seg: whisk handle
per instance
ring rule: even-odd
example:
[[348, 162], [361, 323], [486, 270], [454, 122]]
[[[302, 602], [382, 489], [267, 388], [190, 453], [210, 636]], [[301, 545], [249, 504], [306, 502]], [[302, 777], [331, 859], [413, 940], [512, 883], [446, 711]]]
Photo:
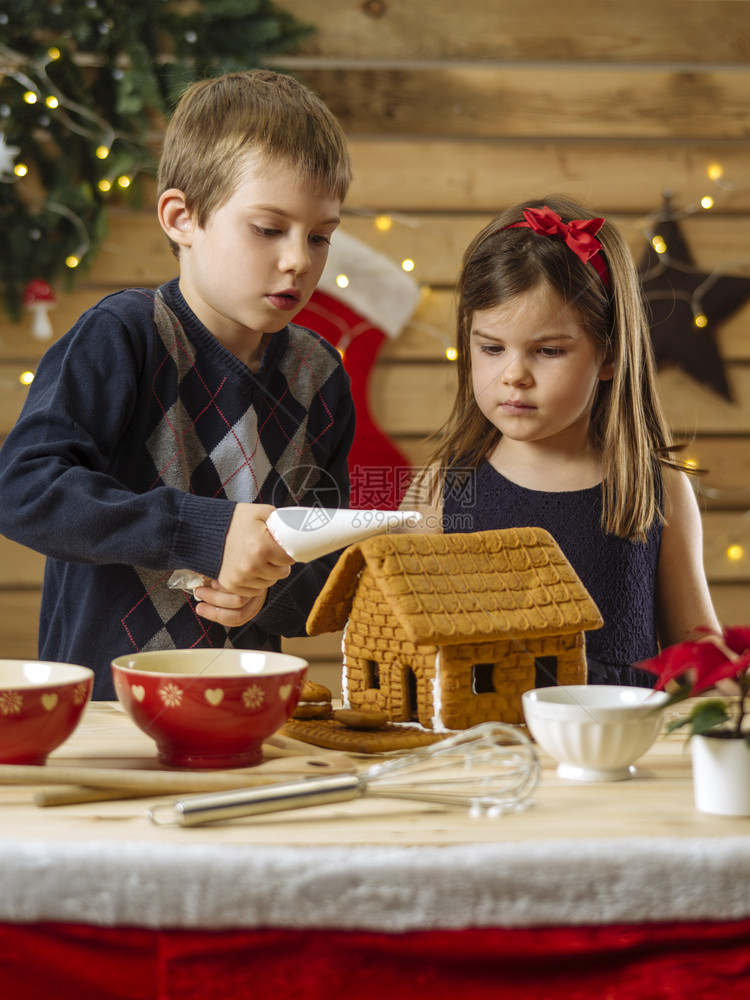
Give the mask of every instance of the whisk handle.
[[182, 798], [169, 807], [155, 807], [147, 812], [153, 823], [164, 823], [159, 817], [167, 808], [172, 816], [166, 821], [189, 827], [241, 817], [314, 806], [353, 799], [359, 796], [364, 789], [364, 784], [356, 775], [341, 774], [271, 785], [193, 795]]

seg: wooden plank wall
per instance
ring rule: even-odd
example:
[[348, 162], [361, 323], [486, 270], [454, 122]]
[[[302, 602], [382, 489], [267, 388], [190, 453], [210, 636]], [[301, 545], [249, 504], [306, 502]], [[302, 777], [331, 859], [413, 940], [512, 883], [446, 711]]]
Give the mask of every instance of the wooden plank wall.
[[[618, 4], [583, 0], [471, 0], [458, 6], [453, 0], [282, 0], [281, 5], [318, 28], [301, 53], [275, 61], [319, 92], [340, 117], [350, 138], [357, 173], [343, 221], [347, 231], [397, 261], [410, 256], [425, 294], [412, 323], [382, 351], [370, 387], [372, 413], [415, 464], [425, 457], [424, 438], [446, 414], [455, 374], [443, 351], [451, 339], [453, 291], [460, 253], [472, 235], [506, 204], [554, 192], [568, 193], [615, 219], [623, 228], [637, 257], [643, 252], [646, 221], [669, 189], [677, 206], [688, 210], [682, 229], [699, 268], [750, 274], [750, 3], [745, 0], [625, 0]], [[731, 405], [679, 371], [664, 371], [661, 381], [674, 431], [695, 436], [690, 455], [710, 470], [703, 482], [711, 496], [704, 498], [705, 561], [716, 606], [725, 622], [748, 621], [750, 607], [750, 493], [750, 301], [720, 328], [719, 340], [737, 402]], [[61, 334], [85, 307], [109, 290], [135, 283], [155, 284], [174, 274], [174, 266], [149, 205], [139, 212], [113, 208], [106, 242], [93, 268], [72, 294], [63, 296], [53, 318]], [[0, 538], [0, 656], [33, 656], [43, 559]], [[0, 436], [11, 427], [25, 394], [17, 374], [33, 367], [41, 351], [23, 323], [15, 325], [0, 319]], [[311, 658], [319, 677], [338, 683], [338, 635], [291, 642], [288, 647]], [[395, 221], [386, 233], [375, 228], [373, 218], [385, 213]], [[700, 198], [709, 192], [716, 200], [711, 212], [695, 210]], [[720, 183], [709, 181], [706, 169], [716, 162], [724, 169]], [[726, 554], [730, 543], [745, 545], [743, 557], [732, 561]]]

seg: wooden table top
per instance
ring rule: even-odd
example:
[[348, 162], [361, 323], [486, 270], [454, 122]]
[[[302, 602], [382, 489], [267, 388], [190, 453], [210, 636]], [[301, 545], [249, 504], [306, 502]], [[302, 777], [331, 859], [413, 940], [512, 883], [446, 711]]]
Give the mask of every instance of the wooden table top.
[[[636, 763], [635, 777], [620, 782], [584, 783], [558, 778], [554, 763], [542, 753], [542, 775], [529, 808], [493, 818], [472, 818], [465, 812], [432, 805], [379, 798], [368, 793], [357, 800], [194, 828], [153, 825], [145, 811], [163, 799], [129, 799], [40, 808], [32, 800], [37, 788], [17, 785], [0, 785], [0, 836], [16, 839], [53, 839], [57, 841], [115, 840], [192, 843], [290, 845], [376, 844], [381, 845], [443, 845], [634, 837], [675, 838], [750, 836], [750, 818], [727, 818], [698, 813], [693, 804], [690, 754], [683, 735], [660, 736], [649, 752]], [[156, 759], [155, 744], [132, 723], [118, 703], [90, 703], [78, 730], [48, 760], [49, 770], [66, 765], [163, 770]], [[301, 756], [336, 753], [298, 744]], [[355, 767], [368, 766], [374, 759], [351, 758]]]

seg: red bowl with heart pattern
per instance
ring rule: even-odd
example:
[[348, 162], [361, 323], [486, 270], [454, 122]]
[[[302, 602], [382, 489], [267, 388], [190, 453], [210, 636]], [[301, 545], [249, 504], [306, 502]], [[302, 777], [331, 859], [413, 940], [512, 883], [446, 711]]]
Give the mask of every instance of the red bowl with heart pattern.
[[49, 753], [62, 744], [75, 730], [91, 697], [94, 675], [92, 670], [82, 666], [58, 662], [11, 659], [2, 659], [0, 663], [0, 762], [15, 764], [44, 764]]
[[308, 667], [307, 661], [288, 654], [265, 651], [229, 649], [154, 650], [114, 658], [111, 667], [117, 697], [136, 725], [155, 741], [159, 760], [168, 765], [198, 769], [244, 767], [262, 762], [262, 742], [283, 726], [297, 706]]

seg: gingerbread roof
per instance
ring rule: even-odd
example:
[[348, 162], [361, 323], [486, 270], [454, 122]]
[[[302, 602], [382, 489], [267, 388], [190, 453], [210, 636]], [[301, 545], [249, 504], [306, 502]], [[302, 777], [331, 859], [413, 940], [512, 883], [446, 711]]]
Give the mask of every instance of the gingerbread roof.
[[307, 630], [310, 635], [343, 629], [356, 595], [359, 576], [366, 565], [410, 640], [416, 643], [456, 644], [471, 640], [489, 641], [504, 638], [533, 638], [599, 628], [604, 623], [601, 614], [552, 536], [543, 529], [530, 527], [459, 534], [381, 534], [347, 548], [336, 563], [308, 618]]

